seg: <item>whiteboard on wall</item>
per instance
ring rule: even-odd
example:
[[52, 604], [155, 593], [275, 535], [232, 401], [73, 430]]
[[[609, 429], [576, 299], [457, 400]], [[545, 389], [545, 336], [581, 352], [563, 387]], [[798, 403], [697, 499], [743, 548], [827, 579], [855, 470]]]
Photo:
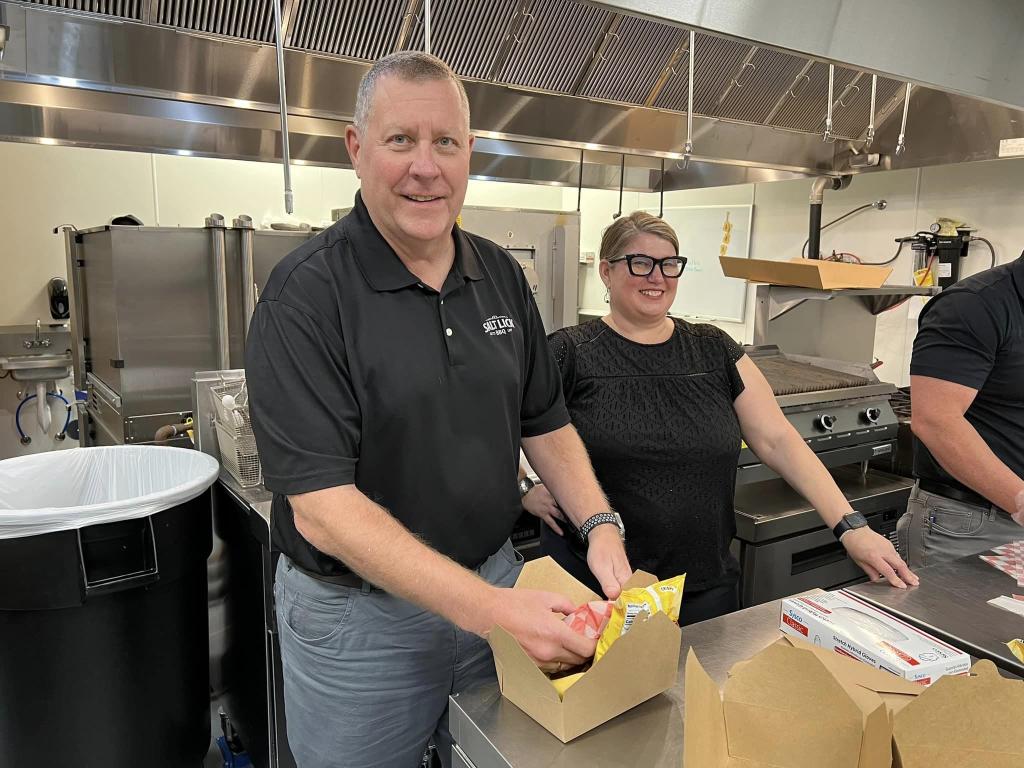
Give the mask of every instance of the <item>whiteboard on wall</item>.
[[[688, 259], [684, 273], [680, 279], [676, 296], [669, 314], [689, 319], [744, 322], [747, 293], [747, 281], [724, 276], [718, 258], [724, 248], [724, 255], [749, 259], [753, 205], [723, 205], [664, 208], [663, 219], [673, 227], [679, 240], [679, 253]], [[657, 216], [657, 209], [646, 209]]]

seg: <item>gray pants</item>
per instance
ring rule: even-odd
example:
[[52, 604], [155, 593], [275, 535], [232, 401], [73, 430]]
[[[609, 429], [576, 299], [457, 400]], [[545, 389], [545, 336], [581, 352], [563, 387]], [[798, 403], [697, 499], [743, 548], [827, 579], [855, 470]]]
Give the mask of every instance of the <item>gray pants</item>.
[[[362, 589], [320, 582], [295, 569], [283, 555], [278, 564], [275, 594], [284, 676], [284, 692], [288, 739], [299, 768], [418, 768], [428, 740], [432, 737], [445, 766], [451, 766], [451, 738], [447, 725], [448, 695], [495, 680], [493, 658], [486, 640], [460, 629], [439, 616], [366, 584]], [[513, 586], [523, 561], [508, 541], [477, 570], [482, 578], [496, 586]]]
[[956, 500], [921, 490], [918, 483], [911, 493], [906, 514], [898, 522], [897, 533], [901, 551], [905, 553], [908, 564], [913, 569], [946, 562], [968, 555], [980, 553], [1009, 542], [1024, 539], [1024, 528], [1016, 523], [1006, 512], [991, 506], [985, 507]]

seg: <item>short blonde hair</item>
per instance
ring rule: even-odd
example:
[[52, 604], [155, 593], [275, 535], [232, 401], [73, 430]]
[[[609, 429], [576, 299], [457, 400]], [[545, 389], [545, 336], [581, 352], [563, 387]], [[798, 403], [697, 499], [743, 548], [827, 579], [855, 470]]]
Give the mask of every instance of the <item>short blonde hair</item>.
[[678, 255], [679, 247], [678, 238], [672, 227], [661, 218], [643, 211], [636, 211], [629, 215], [618, 219], [604, 230], [600, 248], [600, 260], [607, 260], [624, 254], [628, 242], [638, 234], [649, 234], [662, 238], [671, 244]]

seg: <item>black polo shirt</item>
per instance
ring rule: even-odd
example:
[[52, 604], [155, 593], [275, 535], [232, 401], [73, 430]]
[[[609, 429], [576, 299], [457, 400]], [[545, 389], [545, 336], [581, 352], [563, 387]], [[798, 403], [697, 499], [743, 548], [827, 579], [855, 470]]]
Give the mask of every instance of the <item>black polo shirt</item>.
[[[521, 267], [505, 251], [487, 240], [454, 228], [455, 260], [439, 294], [410, 273], [375, 227], [358, 193], [352, 213], [283, 259], [273, 271], [253, 315], [246, 347], [246, 369], [252, 418], [266, 487], [274, 493], [272, 523], [274, 544], [303, 568], [327, 574], [345, 572], [345, 565], [313, 548], [296, 530], [288, 496], [352, 483], [429, 545], [468, 567], [476, 567], [503, 544], [522, 510], [516, 481], [521, 437], [548, 433], [569, 423], [557, 367], [551, 355], [540, 317]], [[345, 509], [336, 510], [343, 525]]]
[[[1024, 477], [1024, 259], [1024, 254], [1016, 260], [962, 280], [929, 301], [921, 312], [909, 373], [957, 383], [977, 390], [977, 395], [965, 415], [998, 458], [1020, 477]], [[919, 440], [915, 440], [915, 474], [918, 478], [933, 480], [955, 486], [961, 486], [937, 461]]]

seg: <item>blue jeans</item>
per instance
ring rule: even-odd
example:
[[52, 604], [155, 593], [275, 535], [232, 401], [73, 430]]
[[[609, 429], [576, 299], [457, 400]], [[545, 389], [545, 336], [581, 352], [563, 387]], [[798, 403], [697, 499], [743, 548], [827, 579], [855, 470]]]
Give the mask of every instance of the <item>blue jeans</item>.
[[[299, 768], [418, 768], [427, 742], [432, 737], [445, 766], [451, 765], [451, 737], [447, 728], [449, 695], [496, 680], [493, 659], [487, 642], [435, 614], [364, 583], [362, 589], [321, 582], [295, 569], [286, 557], [279, 558], [275, 594], [284, 676], [284, 692], [288, 739]], [[513, 586], [523, 561], [508, 541], [477, 570], [481, 577], [495, 586]]]
[[981, 553], [1009, 542], [1024, 539], [1024, 528], [1019, 525], [1005, 512], [995, 507], [971, 504], [922, 490], [916, 483], [908, 502], [907, 510], [896, 526], [901, 551], [905, 553], [908, 564], [912, 569], [951, 561], [964, 556]]

